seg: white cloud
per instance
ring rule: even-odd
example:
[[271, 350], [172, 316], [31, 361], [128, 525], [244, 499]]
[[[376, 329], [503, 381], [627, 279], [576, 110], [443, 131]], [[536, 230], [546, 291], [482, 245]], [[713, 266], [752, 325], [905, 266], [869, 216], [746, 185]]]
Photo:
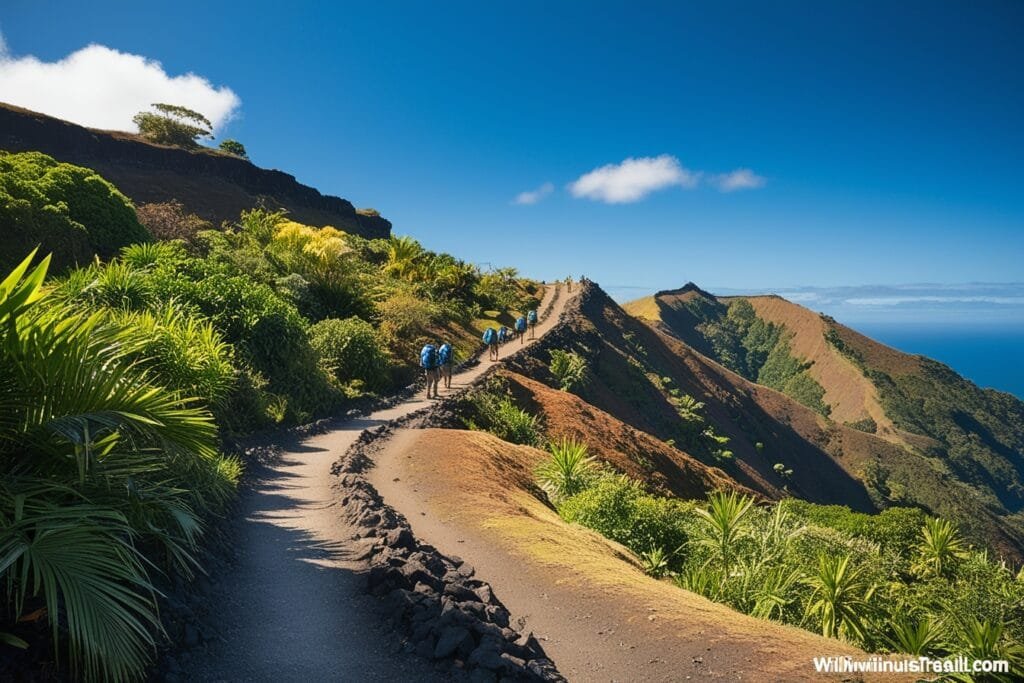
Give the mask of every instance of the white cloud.
[[728, 173], [713, 175], [708, 181], [721, 192], [731, 192], [746, 189], [756, 189], [764, 186], [766, 182], [765, 178], [758, 175], [749, 169], [743, 168]]
[[231, 119], [241, 104], [239, 97], [227, 86], [214, 87], [207, 79], [193, 73], [172, 76], [165, 72], [160, 62], [95, 44], [80, 49], [55, 62], [44, 62], [33, 56], [12, 56], [0, 34], [0, 99], [11, 104], [94, 128], [134, 131], [133, 115], [158, 101], [185, 106], [201, 113], [211, 121], [215, 133]]
[[517, 195], [513, 201], [514, 204], [523, 205], [530, 205], [535, 204], [553, 191], [554, 187], [552, 183], [547, 182], [534, 190], [521, 192]]
[[692, 188], [698, 184], [700, 174], [685, 169], [675, 157], [665, 154], [657, 157], [629, 158], [618, 164], [609, 164], [593, 170], [583, 175], [569, 185], [569, 189], [574, 197], [591, 199], [608, 203], [628, 203], [638, 201], [652, 192], [672, 186]]

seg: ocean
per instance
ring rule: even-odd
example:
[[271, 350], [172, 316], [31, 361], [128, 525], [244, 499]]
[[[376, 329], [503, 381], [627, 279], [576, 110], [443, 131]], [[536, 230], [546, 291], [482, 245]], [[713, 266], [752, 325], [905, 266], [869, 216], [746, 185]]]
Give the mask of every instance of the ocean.
[[1024, 400], [1024, 326], [971, 327], [963, 324], [939, 325], [932, 323], [860, 323], [850, 325], [862, 333], [882, 343], [908, 353], [920, 354], [942, 362], [979, 386], [993, 388], [1011, 393]]

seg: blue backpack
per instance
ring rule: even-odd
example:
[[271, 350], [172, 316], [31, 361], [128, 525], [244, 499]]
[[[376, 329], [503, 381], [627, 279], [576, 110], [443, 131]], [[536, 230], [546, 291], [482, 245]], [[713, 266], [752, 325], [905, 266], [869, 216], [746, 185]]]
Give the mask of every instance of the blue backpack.
[[498, 342], [504, 342], [508, 339], [509, 335], [509, 329], [503, 325], [499, 330], [498, 335]]
[[496, 332], [493, 328], [489, 328], [483, 333], [483, 337], [482, 337], [484, 344], [489, 345], [495, 343]]
[[450, 363], [452, 359], [452, 348], [450, 344], [444, 343], [440, 348], [438, 352], [439, 360], [441, 365], [446, 365]]
[[515, 324], [515, 328], [517, 332], [522, 333], [526, 331], [527, 327], [527, 322], [526, 318], [521, 316], [517, 320]]
[[421, 349], [420, 357], [421, 367], [425, 369], [432, 369], [438, 366], [438, 357], [436, 347], [432, 344], [427, 344]]
[[529, 310], [527, 317], [529, 324], [536, 324], [538, 320], [537, 310]]

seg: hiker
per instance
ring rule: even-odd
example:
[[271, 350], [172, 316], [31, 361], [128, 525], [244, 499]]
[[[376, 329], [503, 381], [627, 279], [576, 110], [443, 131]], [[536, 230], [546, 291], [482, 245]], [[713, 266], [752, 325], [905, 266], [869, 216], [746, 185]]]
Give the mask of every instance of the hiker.
[[511, 333], [510, 329], [503, 325], [500, 328], [498, 334], [498, 340], [499, 344], [504, 344], [510, 340]]
[[492, 327], [488, 327], [483, 334], [482, 338], [485, 345], [487, 345], [489, 353], [489, 359], [492, 361], [498, 361], [498, 334]]
[[524, 315], [517, 318], [515, 325], [515, 329], [516, 333], [520, 340], [521, 345], [523, 345], [525, 341], [525, 335], [527, 328], [527, 319]]
[[538, 320], [538, 316], [537, 311], [534, 309], [528, 312], [527, 316], [527, 320], [529, 325], [530, 331], [530, 339], [536, 339], [536, 327]]
[[434, 399], [438, 397], [439, 361], [437, 347], [432, 343], [427, 343], [422, 349], [420, 355], [420, 365], [424, 369], [426, 385], [426, 398], [430, 400], [432, 391]]
[[438, 348], [438, 355], [440, 367], [440, 377], [446, 390], [451, 388], [452, 369], [454, 357], [452, 346], [446, 341]]
[[570, 293], [572, 292], [572, 277], [568, 276], [566, 279], [567, 290], [569, 294]]

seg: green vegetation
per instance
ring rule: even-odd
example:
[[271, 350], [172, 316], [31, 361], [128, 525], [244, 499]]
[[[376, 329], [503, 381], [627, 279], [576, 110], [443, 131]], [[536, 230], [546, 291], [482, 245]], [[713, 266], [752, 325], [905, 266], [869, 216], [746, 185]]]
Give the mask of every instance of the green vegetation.
[[662, 549], [672, 571], [681, 568], [679, 562], [683, 556], [675, 551], [685, 546], [689, 538], [688, 529], [692, 528], [692, 503], [648, 495], [639, 483], [624, 476], [605, 473], [594, 480], [592, 484], [577, 494], [558, 502], [559, 513], [566, 521], [579, 524], [595, 530], [609, 538], [624, 545], [638, 555]]
[[150, 240], [150, 235], [137, 219], [131, 202], [113, 186], [90, 169], [59, 162], [44, 154], [33, 152], [13, 154], [0, 152], [0, 270], [12, 269], [30, 251], [39, 246], [43, 253], [51, 254], [52, 270], [62, 270], [71, 265], [88, 263], [96, 253], [104, 257], [113, 256], [122, 246]]
[[602, 471], [575, 495], [556, 499], [559, 513], [568, 522], [583, 524], [632, 549], [645, 571], [656, 577], [667, 575], [678, 585], [751, 615], [795, 625], [850, 642], [871, 652], [900, 652], [974, 656], [980, 651], [1013, 661], [1018, 675], [1024, 662], [1018, 649], [1024, 635], [1024, 582], [1003, 563], [991, 560], [985, 552], [969, 548], [949, 521], [928, 517], [918, 509], [891, 508], [878, 515], [857, 514], [842, 506], [821, 506], [791, 498], [769, 506], [756, 506], [753, 499], [733, 492], [712, 494], [705, 505], [652, 495], [630, 478]]
[[[71, 673], [78, 678], [122, 680], [139, 677], [148, 660], [158, 623], [151, 571], [190, 577], [197, 568], [193, 553], [203, 528], [202, 517], [221, 509], [231, 496], [240, 470], [237, 462], [218, 453], [214, 420], [186, 389], [203, 387], [203, 381], [187, 371], [179, 379], [173, 369], [190, 364], [175, 357], [180, 348], [163, 349], [166, 334], [153, 338], [110, 311], [86, 311], [65, 303], [43, 287], [48, 258], [29, 271], [31, 255], [0, 283], [0, 427], [0, 550], [3, 590], [0, 611], [1, 629], [17, 637], [17, 621], [25, 614], [43, 608], [51, 624], [54, 640], [65, 643]], [[147, 321], [151, 328], [186, 328], [188, 321], [171, 314]], [[150, 367], [139, 358], [160, 358]], [[162, 380], [177, 377], [177, 387]]]
[[246, 149], [242, 143], [233, 139], [225, 139], [217, 146], [220, 150], [227, 153], [244, 159], [248, 159], [248, 155]]
[[548, 368], [562, 391], [568, 392], [585, 385], [588, 379], [588, 368], [586, 360], [576, 352], [557, 349], [552, 349], [550, 353], [551, 360]]
[[[7, 646], [45, 647], [24, 616], [49, 618], [54, 645], [73, 679], [140, 679], [161, 633], [153, 577], [187, 580], [200, 569], [194, 556], [207, 519], [222, 512], [233, 496], [242, 463], [219, 452], [220, 435], [245, 433], [277, 423], [295, 424], [339, 409], [347, 400], [404, 385], [416, 372], [420, 344], [444, 336], [463, 356], [480, 347], [475, 322], [485, 307], [510, 303], [522, 310], [536, 305], [537, 287], [508, 269], [488, 274], [449, 255], [430, 252], [411, 239], [369, 240], [328, 227], [318, 228], [289, 221], [282, 213], [256, 208], [219, 232], [175, 202], [143, 207], [142, 217], [164, 241], [153, 242], [128, 200], [92, 171], [56, 162], [41, 154], [0, 155], [0, 218], [4, 226], [2, 256], [27, 253], [37, 244], [60, 251], [65, 264], [86, 263], [44, 282], [50, 257], [30, 271], [28, 258], [0, 283], [0, 559], [0, 640]], [[502, 436], [539, 443], [540, 431], [531, 417], [499, 404], [498, 412], [510, 427]]]
[[560, 500], [574, 495], [588, 486], [598, 472], [595, 458], [589, 455], [588, 448], [585, 443], [564, 437], [560, 441], [549, 443], [548, 448], [551, 455], [536, 471], [536, 475], [542, 487], [554, 500]]
[[751, 303], [745, 299], [736, 299], [727, 306], [717, 302], [710, 302], [702, 297], [695, 297], [686, 303], [688, 310], [702, 322], [696, 328], [705, 338], [716, 360], [746, 378], [782, 392], [827, 417], [832, 409], [824, 402], [824, 388], [807, 372], [812, 363], [799, 360], [792, 355], [789, 339], [792, 335], [783, 326], [768, 322], [758, 317]]
[[351, 387], [357, 395], [363, 386], [375, 391], [387, 385], [388, 371], [388, 357], [377, 332], [371, 324], [357, 317], [351, 317], [343, 320], [325, 319], [310, 327], [310, 342], [317, 353], [325, 370], [343, 386]]
[[469, 429], [486, 431], [505, 441], [517, 444], [540, 446], [543, 440], [540, 421], [537, 417], [518, 407], [511, 397], [506, 393], [503, 383], [492, 379], [487, 387], [464, 399], [459, 412], [464, 415], [463, 421]]
[[182, 106], [155, 102], [152, 106], [157, 112], [139, 112], [132, 118], [140, 134], [155, 143], [180, 147], [188, 149], [197, 147], [199, 138], [207, 137], [212, 138], [212, 124], [204, 115]]
[[[935, 440], [931, 444], [911, 449], [928, 458], [928, 467], [939, 468], [942, 474], [967, 484], [983, 505], [1000, 512], [1008, 523], [1014, 526], [1018, 538], [1024, 538], [1024, 524], [1016, 514], [1024, 507], [1024, 472], [1019, 455], [1024, 452], [1024, 402], [1007, 393], [977, 387], [943, 364], [918, 356], [884, 357], [876, 361], [877, 350], [830, 321], [825, 339], [860, 369], [877, 389], [880, 402], [886, 414], [899, 429]], [[944, 488], [925, 489], [914, 471], [897, 471], [895, 467], [891, 473], [916, 484], [898, 493], [912, 496], [935, 510], [945, 503], [949, 492]], [[973, 532], [978, 531], [971, 516], [965, 515], [957, 521]]]

